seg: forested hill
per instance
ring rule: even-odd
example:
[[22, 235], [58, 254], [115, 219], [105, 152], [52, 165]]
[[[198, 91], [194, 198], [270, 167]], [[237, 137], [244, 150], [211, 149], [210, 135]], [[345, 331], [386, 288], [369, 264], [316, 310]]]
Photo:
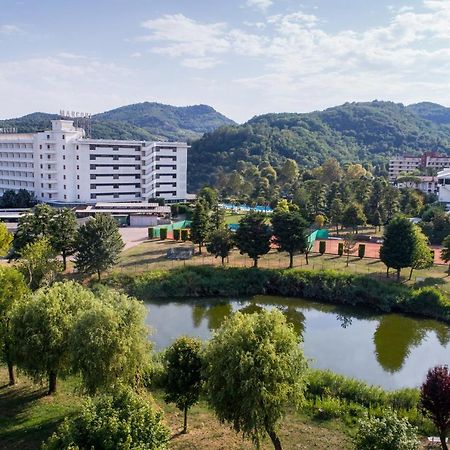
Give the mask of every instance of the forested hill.
[[445, 124], [450, 125], [450, 108], [442, 106], [441, 105], [429, 102], [423, 102], [407, 106], [407, 109], [417, 115], [424, 119], [431, 121], [438, 124]]
[[[178, 107], [156, 103], [145, 102], [137, 104], [125, 106], [106, 112], [94, 115], [92, 119], [92, 137], [105, 139], [174, 140], [189, 141], [200, 138], [205, 132], [210, 132], [221, 126], [235, 123], [207, 105], [199, 105], [183, 107]], [[50, 120], [57, 119], [59, 115], [43, 113], [33, 113], [19, 118], [0, 121], [0, 127], [16, 127], [19, 132], [30, 132], [41, 131], [50, 127]]]
[[221, 171], [229, 172], [235, 169], [238, 161], [243, 160], [257, 164], [266, 159], [276, 168], [287, 158], [292, 158], [304, 167], [313, 167], [332, 157], [342, 162], [370, 162], [378, 164], [386, 161], [389, 156], [405, 153], [421, 153], [425, 151], [438, 151], [450, 154], [450, 127], [434, 123], [421, 117], [412, 108], [390, 102], [375, 101], [368, 103], [349, 103], [322, 111], [302, 114], [292, 113], [270, 114], [255, 117], [243, 125], [223, 127], [205, 135], [193, 144], [190, 154], [189, 188], [193, 190], [206, 183], [214, 183], [217, 176]]

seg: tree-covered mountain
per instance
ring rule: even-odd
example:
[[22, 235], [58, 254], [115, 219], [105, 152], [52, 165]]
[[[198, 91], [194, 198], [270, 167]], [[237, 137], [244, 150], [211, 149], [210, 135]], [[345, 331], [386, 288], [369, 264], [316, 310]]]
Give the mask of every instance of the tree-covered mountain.
[[422, 103], [413, 104], [408, 106], [407, 109], [417, 115], [424, 119], [428, 120], [437, 124], [443, 124], [450, 125], [450, 108], [435, 103], [427, 102], [420, 102]]
[[124, 122], [146, 130], [150, 133], [175, 139], [191, 140], [199, 137], [205, 133], [213, 131], [221, 126], [236, 124], [232, 120], [219, 113], [209, 106], [205, 105], [198, 105], [183, 107], [178, 107], [156, 103], [145, 102], [132, 105], [125, 106], [96, 115], [92, 119], [102, 122], [107, 121]]
[[[199, 105], [183, 107], [177, 107], [155, 103], [144, 102], [137, 104], [125, 106], [106, 112], [94, 115], [92, 119], [92, 138], [115, 139], [160, 140], [174, 140], [189, 141], [200, 138], [205, 132], [210, 132], [221, 126], [235, 123], [216, 111], [212, 107], [205, 105]], [[50, 128], [50, 121], [59, 117], [59, 115], [36, 112], [19, 118], [0, 121], [0, 127], [15, 127], [20, 132], [34, 132]]]
[[206, 183], [214, 184], [220, 172], [232, 172], [238, 165], [239, 161], [246, 161], [257, 165], [266, 160], [274, 167], [279, 167], [287, 158], [294, 159], [302, 167], [310, 168], [322, 163], [328, 158], [335, 158], [341, 162], [368, 162], [374, 164], [386, 163], [388, 157], [396, 154], [409, 153], [419, 154], [425, 151], [435, 151], [450, 153], [450, 127], [438, 125], [422, 118], [403, 105], [390, 102], [375, 101], [366, 103], [350, 103], [316, 112], [300, 114], [293, 113], [269, 114], [255, 117], [243, 125], [225, 126], [205, 135], [193, 144], [190, 152], [189, 179], [190, 189], [195, 189]]

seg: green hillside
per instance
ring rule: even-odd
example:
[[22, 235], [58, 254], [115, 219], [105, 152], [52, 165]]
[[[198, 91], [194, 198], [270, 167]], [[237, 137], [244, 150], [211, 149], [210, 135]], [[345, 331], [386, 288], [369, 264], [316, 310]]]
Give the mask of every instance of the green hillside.
[[441, 105], [429, 102], [416, 103], [418, 104], [409, 105], [407, 108], [408, 110], [424, 119], [431, 121], [438, 124], [443, 124], [450, 125], [450, 108], [442, 106]]
[[204, 136], [193, 144], [190, 154], [189, 188], [194, 190], [205, 183], [214, 183], [219, 173], [233, 171], [240, 160], [247, 161], [257, 164], [264, 160], [268, 161], [277, 168], [286, 158], [293, 158], [303, 167], [313, 167], [331, 157], [335, 158], [342, 162], [370, 162], [374, 164], [384, 164], [390, 156], [403, 153], [418, 153], [434, 150], [450, 154], [450, 128], [432, 123], [423, 119], [403, 105], [390, 102], [375, 101], [368, 103], [348, 103], [319, 112], [300, 114], [293, 113], [269, 114], [255, 117], [243, 125], [223, 127]]
[[[105, 139], [174, 140], [189, 141], [200, 138], [205, 132], [210, 132], [223, 125], [235, 124], [234, 122], [216, 111], [211, 106], [203, 105], [180, 107], [146, 102], [122, 107], [109, 111], [94, 115], [92, 119], [92, 137]], [[18, 118], [0, 121], [0, 127], [16, 127], [19, 132], [34, 132], [50, 128], [50, 121], [59, 117], [59, 115], [37, 112]]]
[[95, 121], [107, 121], [124, 122], [146, 130], [150, 133], [174, 139], [180, 139], [189, 140], [197, 138], [207, 132], [211, 132], [221, 126], [234, 124], [234, 122], [216, 111], [212, 107], [205, 105], [199, 105], [183, 107], [178, 107], [156, 103], [145, 102], [132, 105], [125, 106], [93, 116]]

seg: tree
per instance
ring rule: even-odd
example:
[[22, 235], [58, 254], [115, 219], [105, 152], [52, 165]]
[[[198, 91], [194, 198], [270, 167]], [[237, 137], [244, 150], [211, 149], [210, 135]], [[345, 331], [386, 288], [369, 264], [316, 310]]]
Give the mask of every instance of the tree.
[[20, 252], [27, 244], [32, 243], [42, 238], [49, 238], [51, 233], [49, 231], [51, 220], [54, 214], [54, 209], [45, 204], [39, 204], [34, 207], [33, 213], [25, 214], [20, 216], [18, 225], [13, 242], [13, 256], [16, 257], [20, 254]]
[[61, 271], [62, 268], [60, 263], [54, 250], [50, 244], [48, 238], [41, 238], [36, 241], [27, 244], [19, 253], [20, 262], [18, 267], [24, 276], [28, 285], [33, 291], [43, 286], [51, 284], [55, 280], [57, 273]]
[[15, 308], [11, 319], [13, 339], [18, 366], [37, 380], [48, 379], [48, 394], [56, 393], [58, 376], [63, 376], [70, 372], [70, 344], [74, 327], [81, 312], [89, 308], [95, 299], [92, 292], [73, 282], [55, 283], [51, 288], [43, 288], [34, 293], [31, 302], [22, 302]]
[[397, 280], [400, 280], [401, 268], [412, 267], [414, 260], [414, 256], [417, 244], [416, 235], [412, 222], [403, 216], [397, 216], [386, 226], [383, 238], [383, 243], [380, 249], [380, 258], [387, 267], [387, 271], [391, 268], [397, 269]]
[[50, 242], [55, 251], [62, 255], [63, 263], [63, 269], [65, 272], [67, 265], [67, 257], [75, 252], [75, 244], [77, 233], [77, 226], [76, 217], [73, 211], [67, 208], [55, 210], [49, 225], [49, 236]]
[[[449, 263], [450, 261], [450, 235], [448, 235], [444, 240], [442, 246], [443, 244], [443, 247], [441, 251], [441, 258], [447, 263]], [[448, 273], [450, 276], [450, 263], [448, 269]]]
[[202, 344], [200, 340], [188, 337], [180, 337], [168, 348], [164, 354], [165, 373], [163, 382], [165, 394], [165, 401], [168, 403], [175, 403], [177, 408], [184, 412], [184, 420], [183, 433], [187, 433], [187, 417], [188, 409], [198, 402], [203, 382], [202, 371], [203, 360], [202, 355]]
[[0, 208], [29, 208], [34, 207], [37, 201], [33, 193], [23, 189], [19, 189], [17, 192], [13, 190], [6, 190], [0, 199]]
[[449, 450], [446, 441], [447, 434], [450, 429], [450, 372], [447, 366], [436, 366], [428, 371], [426, 379], [421, 387], [419, 407], [423, 414], [432, 420], [438, 431], [443, 450]]
[[111, 395], [103, 395], [94, 399], [90, 398], [84, 404], [79, 415], [64, 420], [57, 430], [43, 445], [43, 450], [80, 449], [111, 450], [127, 450], [131, 449], [160, 450], [166, 449], [169, 441], [169, 431], [163, 423], [162, 413], [155, 410], [148, 399], [142, 398], [131, 390], [122, 388]]
[[100, 390], [104, 390], [113, 388], [120, 384], [134, 385], [148, 367], [151, 347], [148, 340], [148, 330], [145, 324], [146, 309], [142, 303], [125, 295], [108, 289], [104, 289], [98, 293], [97, 301], [92, 303], [91, 307], [80, 314], [71, 334], [69, 350], [73, 370], [80, 372], [84, 387], [89, 394], [93, 394]]
[[306, 251], [307, 245], [306, 229], [307, 225], [300, 213], [295, 211], [279, 212], [275, 212], [272, 216], [272, 222], [274, 238], [275, 242], [278, 246], [278, 251], [286, 251], [289, 255], [289, 268], [293, 268], [294, 256], [297, 251], [303, 253]]
[[360, 164], [349, 164], [346, 169], [346, 176], [350, 179], [359, 179], [367, 175], [367, 170]]
[[343, 213], [344, 209], [344, 206], [342, 202], [339, 198], [335, 198], [332, 202], [331, 204], [330, 211], [330, 223], [334, 226], [336, 227], [336, 233], [339, 234], [339, 226], [342, 222]]
[[221, 422], [229, 422], [237, 432], [242, 432], [244, 436], [250, 437], [258, 446], [264, 433], [268, 434], [276, 450], [281, 450], [282, 446], [277, 431], [278, 426], [282, 418], [285, 406], [298, 404], [302, 397], [304, 386], [303, 376], [306, 371], [306, 362], [299, 344], [300, 339], [278, 309], [259, 313], [243, 314], [239, 312], [228, 318], [211, 340], [207, 347], [205, 357], [206, 386], [210, 405]]
[[11, 233], [7, 229], [6, 225], [0, 222], [0, 257], [5, 256], [8, 252], [11, 246], [12, 240], [13, 242], [13, 237]]
[[365, 224], [367, 219], [362, 208], [358, 203], [352, 203], [346, 207], [343, 213], [342, 220], [342, 224], [347, 228], [352, 228], [357, 233], [357, 227]]
[[334, 182], [339, 182], [343, 174], [342, 169], [338, 161], [334, 158], [330, 158], [325, 161], [318, 169], [318, 178], [322, 184], [330, 184]]
[[209, 241], [206, 247], [208, 252], [212, 254], [216, 257], [221, 257], [222, 265], [224, 265], [225, 260], [235, 245], [232, 232], [227, 228], [222, 228], [216, 230], [211, 233], [209, 237]]
[[79, 228], [75, 246], [76, 252], [75, 267], [82, 273], [90, 275], [97, 272], [98, 280], [101, 280], [101, 272], [106, 270], [116, 264], [123, 248], [124, 244], [117, 225], [112, 217], [104, 214], [98, 214], [95, 218], [90, 220]]
[[239, 222], [239, 227], [236, 232], [235, 240], [241, 254], [247, 254], [254, 262], [254, 267], [257, 267], [259, 257], [270, 252], [270, 241], [272, 234], [269, 225], [266, 224], [266, 218], [264, 214], [252, 211], [246, 214]]
[[191, 241], [198, 245], [200, 255], [201, 254], [203, 245], [207, 238], [210, 228], [209, 217], [207, 208], [203, 201], [197, 200], [192, 219], [191, 228]]
[[215, 207], [214, 206], [218, 204], [218, 195], [216, 190], [215, 189], [208, 186], [205, 186], [198, 192], [197, 197], [197, 201], [202, 201], [207, 210], [211, 210]]
[[225, 212], [223, 208], [222, 209], [217, 201], [213, 206], [211, 210], [211, 215], [210, 219], [211, 227], [214, 230], [218, 230], [224, 227], [225, 223]]
[[413, 229], [414, 233], [415, 243], [413, 252], [411, 268], [410, 272], [409, 281], [412, 278], [413, 270], [418, 269], [424, 269], [432, 267], [434, 260], [433, 253], [429, 247], [428, 239], [417, 225], [414, 225]]
[[349, 265], [349, 260], [350, 254], [352, 254], [355, 252], [357, 243], [355, 238], [352, 235], [348, 234], [344, 237], [343, 243], [343, 247], [344, 253], [347, 256], [346, 261], [346, 267], [350, 266]]
[[286, 181], [287, 182], [291, 183], [297, 180], [299, 176], [299, 170], [298, 165], [296, 161], [292, 159], [287, 159], [281, 168], [279, 172], [280, 177]]
[[356, 450], [419, 450], [420, 443], [417, 438], [417, 429], [411, 425], [406, 418], [401, 419], [397, 417], [395, 413], [386, 411], [381, 418], [374, 417], [360, 420], [358, 429], [353, 440], [355, 445]]
[[23, 300], [29, 295], [29, 291], [22, 274], [17, 269], [10, 267], [0, 267], [0, 341], [1, 357], [7, 365], [9, 378], [9, 385], [15, 385], [14, 363], [13, 344], [11, 326], [11, 318], [15, 307], [17, 307], [18, 303]]
[[315, 216], [314, 220], [315, 224], [318, 229], [322, 229], [325, 223], [325, 217], [321, 214], [319, 214]]

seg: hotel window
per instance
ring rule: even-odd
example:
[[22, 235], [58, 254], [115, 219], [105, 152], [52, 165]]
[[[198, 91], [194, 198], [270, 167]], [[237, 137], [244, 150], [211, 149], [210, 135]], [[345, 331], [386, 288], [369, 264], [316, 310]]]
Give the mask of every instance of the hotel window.
[[81, 179], [80, 178], [78, 174], [77, 176], [77, 180]]
[[77, 165], [77, 170], [79, 170], [79, 165]]

